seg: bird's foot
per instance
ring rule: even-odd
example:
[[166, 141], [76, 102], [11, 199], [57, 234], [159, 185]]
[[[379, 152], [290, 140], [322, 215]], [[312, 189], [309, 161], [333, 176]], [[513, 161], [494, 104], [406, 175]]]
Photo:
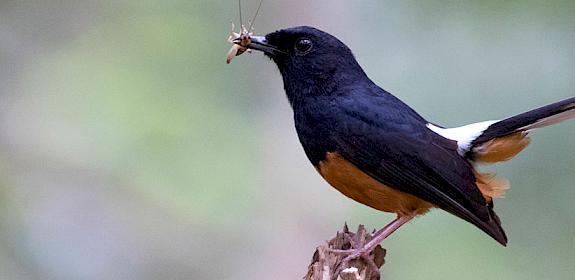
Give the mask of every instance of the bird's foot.
[[349, 264], [352, 260], [359, 259], [359, 258], [365, 262], [371, 271], [371, 273], [378, 273], [379, 268], [374, 261], [372, 255], [371, 257], [372, 251], [380, 244], [375, 244], [375, 246], [367, 246], [371, 243], [367, 243], [364, 247], [356, 248], [346, 250], [328, 249], [332, 253], [337, 254], [335, 255], [346, 256], [341, 260], [342, 265], [340, 267], [344, 268], [349, 266]]
[[330, 252], [346, 257], [342, 261], [342, 267], [347, 267], [350, 261], [360, 258], [373, 270], [379, 270], [378, 266], [375, 263], [371, 255], [381, 242], [396, 230], [415, 216], [415, 212], [411, 214], [399, 216], [395, 220], [373, 234], [370, 240], [350, 240], [351, 246], [353, 248], [346, 250], [330, 249]]

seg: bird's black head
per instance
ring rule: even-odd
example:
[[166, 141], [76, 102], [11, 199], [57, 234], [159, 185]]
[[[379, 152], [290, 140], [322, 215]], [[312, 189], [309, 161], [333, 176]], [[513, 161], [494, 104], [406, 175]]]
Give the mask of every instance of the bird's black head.
[[334, 90], [343, 85], [367, 78], [348, 47], [334, 36], [312, 27], [302, 26], [279, 30], [261, 37], [253, 36], [249, 48], [261, 51], [273, 60], [278, 67], [282, 75], [286, 92], [291, 103], [304, 99], [306, 96], [331, 94]]

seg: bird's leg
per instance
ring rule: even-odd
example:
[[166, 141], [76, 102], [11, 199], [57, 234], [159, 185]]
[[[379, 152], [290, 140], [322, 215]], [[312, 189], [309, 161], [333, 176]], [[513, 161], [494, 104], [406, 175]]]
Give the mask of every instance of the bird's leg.
[[337, 254], [348, 255], [342, 262], [347, 262], [351, 260], [359, 257], [366, 256], [378, 245], [386, 238], [404, 224], [412, 219], [417, 215], [414, 213], [410, 213], [408, 214], [400, 215], [393, 221], [387, 225], [383, 228], [375, 232], [371, 240], [367, 243], [361, 248], [355, 248], [348, 250], [332, 250], [330, 251]]

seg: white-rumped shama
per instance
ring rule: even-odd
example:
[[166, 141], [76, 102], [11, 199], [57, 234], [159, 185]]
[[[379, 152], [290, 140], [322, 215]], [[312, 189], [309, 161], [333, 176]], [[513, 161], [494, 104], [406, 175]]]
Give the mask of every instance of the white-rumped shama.
[[275, 62], [281, 74], [286, 94], [293, 109], [297, 134], [307, 156], [322, 177], [340, 192], [356, 201], [376, 209], [397, 214], [397, 219], [375, 233], [374, 238], [361, 249], [348, 251], [350, 259], [370, 251], [394, 231], [413, 218], [437, 207], [453, 214], [473, 224], [503, 245], [507, 244], [507, 238], [493, 207], [493, 198], [501, 197], [509, 186], [506, 180], [497, 179], [476, 169], [475, 164], [508, 161], [529, 144], [528, 131], [575, 117], [575, 96], [561, 101], [501, 120], [481, 122], [454, 128], [445, 128], [428, 121], [403, 102], [371, 81], [362, 69], [347, 46], [332, 35], [311, 27], [302, 26], [280, 30], [263, 36], [252, 36], [247, 48], [261, 51]]

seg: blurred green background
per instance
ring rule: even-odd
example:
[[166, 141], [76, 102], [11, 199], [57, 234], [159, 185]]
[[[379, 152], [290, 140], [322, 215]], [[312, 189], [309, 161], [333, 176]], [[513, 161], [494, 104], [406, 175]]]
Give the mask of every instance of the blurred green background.
[[[237, 57], [231, 65], [224, 64], [231, 21], [238, 23], [237, 1], [145, 1], [0, 0], [0, 279], [301, 279], [315, 247], [333, 236], [346, 220], [353, 229], [361, 222], [374, 229], [383, 226], [394, 217], [362, 206], [340, 195], [319, 177], [305, 157], [294, 132], [291, 111], [284, 95], [280, 76], [274, 65], [259, 53]], [[312, 25], [332, 33], [347, 43], [372, 79], [417, 109], [428, 119], [447, 126], [503, 117], [571, 96], [575, 93], [575, 1], [273, 1], [265, 0], [254, 28], [260, 34], [295, 25]], [[533, 144], [511, 163], [495, 166], [500, 175], [511, 179], [513, 187], [505, 199], [495, 204], [511, 241], [505, 249], [474, 227], [439, 210], [409, 224], [383, 243], [388, 252], [385, 279], [572, 279], [575, 274], [575, 144], [575, 120], [532, 133]], [[244, 0], [244, 20], [252, 16], [259, 1]]]

